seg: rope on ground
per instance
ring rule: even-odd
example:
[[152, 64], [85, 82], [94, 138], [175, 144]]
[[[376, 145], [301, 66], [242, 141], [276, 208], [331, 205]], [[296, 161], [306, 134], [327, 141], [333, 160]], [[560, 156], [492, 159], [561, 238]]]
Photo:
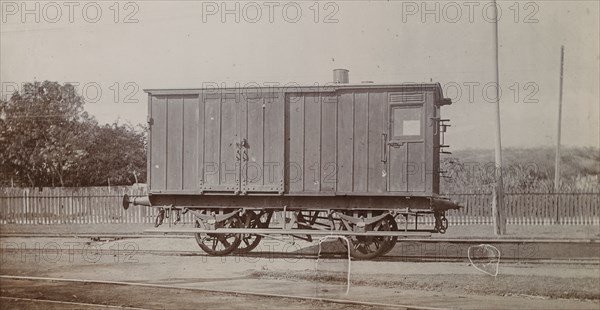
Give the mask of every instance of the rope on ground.
[[[479, 245], [470, 246], [467, 251], [468, 258], [472, 266], [477, 270], [487, 274], [495, 277], [498, 275], [499, 265], [501, 254], [499, 249], [489, 244], [481, 244]], [[486, 255], [485, 257], [488, 261], [478, 266], [476, 262], [474, 262], [471, 253], [473, 248], [474, 252], [478, 249], [483, 249], [483, 251]], [[493, 272], [483, 269], [487, 267], [491, 267], [495, 270]]]
[[331, 239], [343, 240], [346, 242], [347, 248], [348, 261], [347, 276], [347, 286], [345, 295], [348, 295], [350, 288], [351, 263], [351, 251], [350, 253], [351, 244], [347, 237], [340, 235], [326, 235], [328, 236], [321, 237], [319, 240], [318, 247], [319, 245], [315, 269], [317, 270], [322, 247], [321, 246], [321, 245], [324, 240]]

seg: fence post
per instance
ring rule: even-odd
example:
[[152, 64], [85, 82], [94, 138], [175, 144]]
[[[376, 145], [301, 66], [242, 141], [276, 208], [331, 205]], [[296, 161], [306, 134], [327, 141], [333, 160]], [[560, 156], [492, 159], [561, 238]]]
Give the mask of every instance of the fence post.
[[71, 192], [69, 204], [69, 209], [70, 209], [68, 213], [67, 223], [71, 224], [73, 220], [74, 206], [74, 201], [73, 192]]
[[24, 223], [27, 224], [28, 224], [29, 217], [28, 215], [30, 211], [29, 196], [29, 189], [26, 189], [25, 192], [25, 206]]
[[555, 220], [555, 224], [559, 224], [559, 213], [560, 197], [560, 193], [559, 195], [556, 191], [554, 194], [556, 197], [555, 202], [556, 200], [555, 213], [556, 217]]

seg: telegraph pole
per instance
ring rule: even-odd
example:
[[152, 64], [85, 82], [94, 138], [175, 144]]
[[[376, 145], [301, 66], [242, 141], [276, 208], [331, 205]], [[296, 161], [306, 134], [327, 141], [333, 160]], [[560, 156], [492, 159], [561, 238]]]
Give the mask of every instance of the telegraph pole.
[[492, 207], [494, 223], [494, 231], [496, 235], [504, 235], [506, 232], [506, 221], [504, 211], [504, 194], [502, 168], [501, 136], [500, 107], [500, 99], [499, 66], [498, 43], [498, 16], [496, 0], [493, 1], [494, 20], [493, 27], [494, 59], [494, 63], [496, 90], [495, 115], [494, 119], [495, 125], [495, 186], [493, 196]]
[[[560, 153], [561, 137], [562, 109], [563, 87], [563, 78], [564, 56], [564, 47], [565, 46], [561, 45], [561, 58], [560, 71], [559, 94], [558, 112], [557, 133], [557, 140], [555, 160], [555, 170], [554, 189], [554, 193], [557, 194], [560, 188]], [[555, 214], [555, 223], [559, 224], [560, 195], [556, 195], [557, 200]]]
[[561, 134], [561, 122], [562, 110], [563, 88], [563, 78], [564, 56], [564, 46], [561, 45], [561, 53], [560, 72], [559, 93], [558, 112], [557, 135], [557, 140], [555, 160], [555, 171], [554, 186], [555, 192], [558, 192], [560, 185], [560, 156]]

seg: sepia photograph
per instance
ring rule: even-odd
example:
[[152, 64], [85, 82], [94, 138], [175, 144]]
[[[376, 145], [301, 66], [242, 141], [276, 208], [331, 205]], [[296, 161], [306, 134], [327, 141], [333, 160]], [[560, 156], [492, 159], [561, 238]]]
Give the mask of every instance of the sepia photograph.
[[600, 1], [594, 0], [103, 0], [0, 0], [0, 309], [564, 309], [600, 309]]

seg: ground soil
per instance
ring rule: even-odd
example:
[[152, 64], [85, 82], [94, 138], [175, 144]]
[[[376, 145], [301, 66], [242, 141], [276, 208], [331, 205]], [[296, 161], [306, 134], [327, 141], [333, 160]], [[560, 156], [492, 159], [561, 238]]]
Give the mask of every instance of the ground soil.
[[[78, 284], [59, 282], [41, 282], [3, 279], [0, 291], [0, 295], [20, 298], [50, 300], [56, 300], [70, 302], [152, 309], [199, 309], [199, 301], [203, 309], [274, 309], [281, 308], [284, 304], [286, 309], [380, 309], [381, 307], [362, 306], [325, 302], [272, 297], [266, 297], [197, 291], [160, 288], [136, 287], [101, 284]], [[53, 304], [27, 301], [4, 299], [1, 305], [0, 309], [82, 309], [80, 305]]]
[[[16, 275], [118, 281], [175, 285], [180, 287], [262, 292], [302, 296], [341, 298], [364, 301], [420, 306], [472, 309], [524, 308], [533, 309], [600, 309], [600, 261], [583, 264], [532, 264], [500, 262], [498, 276], [494, 277], [480, 272], [466, 262], [441, 262], [349, 261], [345, 259], [319, 259], [277, 258], [267, 255], [260, 257], [208, 257], [203, 255], [192, 239], [146, 239], [136, 241], [138, 248], [127, 255], [110, 252], [111, 247], [122, 249], [129, 240], [98, 242], [80, 239], [48, 239], [40, 238], [26, 239], [2, 238], [2, 263], [0, 270], [1, 275]], [[172, 249], [197, 249], [198, 253], [186, 256], [156, 255], [143, 252], [149, 248]], [[123, 302], [135, 302], [138, 295], [159, 300], [164, 297], [157, 293], [136, 290], [127, 293]], [[188, 297], [187, 292], [182, 299], [196, 306], [204, 306], [204, 297]], [[50, 294], [54, 288], [28, 289], [24, 285], [26, 294]], [[262, 301], [236, 300], [231, 304], [257, 307]], [[96, 297], [98, 301], [122, 302], [111, 294], [105, 299], [101, 292]], [[272, 240], [263, 241], [274, 249], [286, 247], [285, 243]], [[278, 301], [260, 307], [270, 309], [293, 303]], [[349, 294], [347, 296], [345, 277], [349, 268], [351, 277]], [[2, 296], [12, 296], [5, 290], [6, 278], [0, 281], [3, 291]], [[207, 301], [208, 308], [222, 308]], [[164, 306], [170, 299], [157, 302]], [[62, 252], [53, 251], [58, 247], [64, 247]], [[7, 249], [9, 244], [18, 248]]]

